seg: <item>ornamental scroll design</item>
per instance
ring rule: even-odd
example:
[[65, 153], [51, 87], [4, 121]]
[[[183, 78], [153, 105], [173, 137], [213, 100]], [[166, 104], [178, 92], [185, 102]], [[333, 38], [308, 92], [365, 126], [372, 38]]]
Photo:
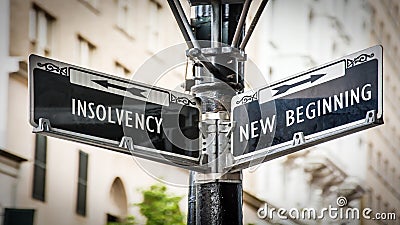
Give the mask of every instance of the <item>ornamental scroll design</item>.
[[191, 101], [189, 98], [185, 97], [178, 97], [172, 94], [169, 96], [171, 96], [170, 98], [170, 102], [175, 103], [182, 104], [187, 106], [190, 105], [196, 105], [196, 102], [195, 101]]
[[244, 104], [257, 100], [257, 92], [252, 95], [249, 95], [243, 96], [240, 100], [236, 101], [236, 104]]
[[63, 75], [67, 76], [67, 71], [68, 67], [63, 67], [61, 68], [57, 66], [52, 63], [37, 63], [38, 68], [39, 67], [43, 67], [46, 71], [58, 73], [61, 75]]
[[347, 68], [350, 68], [357, 65], [368, 61], [369, 58], [373, 58], [374, 57], [374, 53], [370, 53], [372, 54], [362, 54], [352, 60], [351, 59], [347, 59], [347, 64], [346, 62]]

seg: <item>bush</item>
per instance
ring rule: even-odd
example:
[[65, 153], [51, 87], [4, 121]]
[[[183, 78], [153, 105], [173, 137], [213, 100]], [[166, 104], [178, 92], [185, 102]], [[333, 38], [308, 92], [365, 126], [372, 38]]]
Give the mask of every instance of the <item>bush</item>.
[[181, 201], [182, 197], [172, 195], [167, 193], [166, 187], [162, 185], [152, 185], [149, 190], [142, 190], [143, 198], [143, 202], [136, 204], [140, 209], [141, 214], [145, 216], [147, 219], [146, 225], [184, 225], [184, 216], [181, 211], [179, 206], [179, 202]]

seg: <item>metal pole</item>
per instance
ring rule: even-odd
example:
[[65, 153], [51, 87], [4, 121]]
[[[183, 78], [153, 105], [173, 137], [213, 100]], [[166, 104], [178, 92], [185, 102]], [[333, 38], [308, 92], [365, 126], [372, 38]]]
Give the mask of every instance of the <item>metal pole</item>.
[[235, 31], [235, 32], [231, 46], [231, 47], [236, 48], [238, 44], [239, 39], [241, 35], [244, 25], [246, 19], [250, 6], [252, 0], [246, 0], [244, 4], [244, 6], [240, 17], [239, 22]]
[[188, 21], [181, 5], [179, 1], [177, 0], [168, 0], [168, 3], [182, 33], [186, 42], [187, 42], [189, 48], [199, 48], [200, 46], [197, 41], [193, 33], [190, 25]]
[[189, 178], [189, 184], [188, 203], [188, 209], [187, 224], [190, 225], [196, 225], [196, 194], [195, 177], [195, 173], [194, 171], [190, 171]]
[[258, 22], [265, 7], [269, 0], [262, 0], [262, 1], [249, 28], [246, 35], [244, 39], [240, 45], [239, 49], [244, 50], [254, 30], [256, 25]]
[[200, 225], [218, 224], [219, 225], [229, 225], [233, 224], [238, 225], [243, 225], [242, 212], [242, 187], [241, 180], [234, 179], [233, 182], [223, 181], [218, 181], [198, 184], [197, 189], [197, 224]]
[[[169, 5], [174, 16], [189, 48], [193, 50], [191, 54], [198, 59], [201, 64], [212, 74], [219, 79], [224, 80], [224, 77], [220, 73], [218, 69], [206, 58], [203, 55], [199, 50], [201, 47], [194, 35], [181, 5], [178, 0], [168, 0]], [[214, 43], [219, 43], [220, 39], [218, 33], [214, 33], [217, 41]]]
[[[227, 151], [229, 151], [229, 138], [224, 131], [229, 125], [229, 118], [228, 113], [230, 102], [226, 102], [221, 98], [230, 99], [237, 93], [224, 82], [226, 78], [217, 80], [210, 76], [207, 72], [204, 67], [197, 67], [195, 71], [197, 71], [196, 78], [200, 78], [191, 91], [202, 100], [202, 118], [201, 123], [207, 132], [203, 141], [203, 147], [206, 151], [207, 157], [207, 163], [211, 169], [210, 173], [202, 174], [196, 172], [196, 225], [228, 225], [233, 224], [238, 225], [242, 225], [242, 177], [241, 172], [224, 174], [224, 169], [227, 159]], [[220, 1], [211, 1], [212, 11], [211, 15], [210, 34], [211, 48], [217, 48], [221, 47], [222, 34], [227, 32], [222, 32], [222, 9]], [[216, 61], [217, 55], [208, 57], [218, 69], [219, 66]], [[221, 74], [223, 78], [226, 74]]]
[[221, 16], [221, 5], [220, 1], [211, 1], [212, 8], [211, 21], [211, 46], [212, 48], [216, 48], [220, 46], [221, 38], [221, 23], [222, 25]]

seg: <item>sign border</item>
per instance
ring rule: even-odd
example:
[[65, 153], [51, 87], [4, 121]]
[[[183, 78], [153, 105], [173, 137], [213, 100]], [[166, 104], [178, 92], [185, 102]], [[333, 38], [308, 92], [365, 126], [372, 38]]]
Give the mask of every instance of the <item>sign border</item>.
[[[29, 123], [34, 127], [33, 132], [63, 139], [77, 142], [107, 149], [163, 163], [177, 166], [201, 172], [204, 172], [205, 168], [201, 167], [199, 164], [201, 156], [201, 152], [199, 149], [199, 157], [192, 157], [146, 147], [138, 146], [133, 144], [131, 150], [127, 147], [121, 147], [122, 141], [119, 142], [94, 136], [55, 128], [52, 128], [47, 119], [48, 118], [42, 118], [41, 124], [35, 123], [34, 118], [34, 97], [33, 70], [36, 68], [42, 68], [50, 72], [57, 73], [54, 75], [69, 76], [69, 72], [71, 68], [87, 73], [125, 83], [169, 94], [169, 103], [173, 102], [195, 108], [199, 111], [199, 115], [201, 118], [201, 110], [199, 100], [193, 96], [145, 84], [120, 77], [114, 76], [100, 72], [66, 63], [53, 59], [34, 54], [30, 54], [28, 61], [28, 65], [29, 71], [28, 75], [29, 103]], [[198, 144], [201, 144], [200, 139]], [[109, 91], [108, 93], [113, 93]]]
[[[232, 114], [235, 108], [244, 104], [258, 100], [260, 91], [273, 87], [309, 74], [320, 69], [345, 60], [346, 69], [352, 66], [356, 63], [363, 63], [369, 61], [368, 55], [374, 54], [371, 59], [378, 59], [378, 111], [373, 113], [373, 118], [368, 118], [372, 115], [367, 114], [365, 119], [360, 120], [347, 124], [305, 136], [299, 136], [303, 141], [298, 144], [294, 143], [296, 138], [297, 137], [293, 137], [293, 140], [282, 143], [239, 156], [234, 157], [234, 163], [224, 169], [231, 171], [237, 171], [252, 166], [252, 161], [256, 161], [255, 165], [264, 162], [316, 145], [334, 139], [372, 127], [383, 124], [383, 49], [382, 45], [377, 45], [351, 54], [301, 73], [273, 82], [269, 85], [259, 88], [256, 90], [252, 90], [233, 97], [231, 110]], [[231, 120], [232, 124], [235, 123], [232, 115]], [[233, 156], [233, 146], [231, 144], [231, 152]], [[233, 135], [231, 138], [231, 143], [233, 143]]]

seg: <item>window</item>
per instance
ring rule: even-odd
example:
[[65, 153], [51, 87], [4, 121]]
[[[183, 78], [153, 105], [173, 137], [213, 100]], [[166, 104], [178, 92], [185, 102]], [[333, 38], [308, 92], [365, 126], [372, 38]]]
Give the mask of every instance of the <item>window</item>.
[[391, 171], [392, 175], [391, 173], [391, 182], [394, 187], [396, 187], [396, 169], [394, 166]]
[[386, 43], [387, 45], [391, 45], [391, 35], [389, 34], [388, 33], [385, 37]]
[[383, 174], [387, 180], [388, 177], [386, 176], [388, 176], [389, 164], [388, 160], [385, 159], [384, 162], [383, 173], [385, 174]]
[[94, 56], [95, 46], [81, 36], [78, 36], [78, 63], [82, 66], [87, 67], [91, 66], [92, 62]]
[[372, 147], [369, 143], [368, 145], [368, 158], [369, 166], [370, 168], [374, 166], [375, 164], [375, 158], [373, 156]]
[[121, 76], [129, 76], [131, 72], [130, 71], [130, 70], [126, 68], [126, 67], [121, 64], [117, 62], [115, 64], [115, 74]]
[[381, 201], [382, 201], [381, 196], [378, 195], [376, 201], [376, 208], [374, 208], [378, 211], [381, 211], [382, 204]]
[[87, 177], [88, 171], [87, 173], [88, 165], [88, 154], [84, 152], [80, 151], [79, 154], [79, 163], [78, 182], [78, 186], [77, 201], [76, 210], [77, 214], [84, 216], [86, 215], [86, 211], [87, 185]]
[[382, 157], [380, 152], [378, 152], [377, 155], [377, 166], [376, 166], [378, 173], [381, 173], [382, 167], [381, 169], [381, 165], [382, 161], [381, 163]]
[[46, 137], [36, 133], [35, 152], [34, 168], [33, 181], [33, 186], [32, 197], [37, 200], [44, 201], [45, 201], [45, 191], [46, 171], [46, 167], [47, 145], [47, 141]]
[[[6, 208], [5, 207], [3, 217], [4, 215], [4, 220], [2, 224], [5, 225], [21, 224], [28, 225], [33, 225], [34, 223], [34, 218], [35, 210], [33, 209], [22, 209], [10, 208]], [[1, 221], [0, 223], [1, 225]]]
[[374, 197], [374, 193], [372, 189], [371, 189], [368, 196], [368, 205], [366, 206], [371, 207], [373, 207], [374, 202], [374, 198], [372, 197]]
[[383, 210], [385, 211], [382, 211], [386, 213], [389, 212], [389, 204], [390, 203], [386, 202], [384, 204], [384, 209]]
[[122, 181], [119, 177], [116, 177], [113, 182], [110, 189], [109, 194], [109, 198], [108, 205], [110, 209], [113, 209], [111, 214], [107, 214], [107, 222], [124, 222], [124, 221], [120, 219], [126, 216], [128, 212], [128, 202], [124, 185]]
[[[379, 23], [379, 34], [383, 35], [381, 34], [383, 34], [385, 30], [384, 24], [381, 20]], [[381, 36], [380, 39], [382, 39]]]
[[159, 10], [161, 9], [161, 5], [158, 3], [154, 1], [150, 1], [149, 4], [149, 11], [148, 15], [149, 21], [149, 38], [148, 40], [149, 50], [153, 52], [157, 51], [158, 47], [159, 37], [159, 26]]
[[107, 224], [111, 223], [111, 224], [120, 222], [120, 219], [116, 216], [109, 214], [107, 214]]
[[54, 17], [51, 16], [43, 10], [34, 4], [30, 10], [29, 19], [29, 38], [31, 43], [32, 51], [45, 56], [49, 56], [51, 53], [52, 31], [52, 26], [54, 22]]
[[117, 0], [117, 27], [119, 28], [127, 34], [130, 35], [134, 34], [133, 33], [133, 24], [135, 19], [133, 17], [134, 0]]

